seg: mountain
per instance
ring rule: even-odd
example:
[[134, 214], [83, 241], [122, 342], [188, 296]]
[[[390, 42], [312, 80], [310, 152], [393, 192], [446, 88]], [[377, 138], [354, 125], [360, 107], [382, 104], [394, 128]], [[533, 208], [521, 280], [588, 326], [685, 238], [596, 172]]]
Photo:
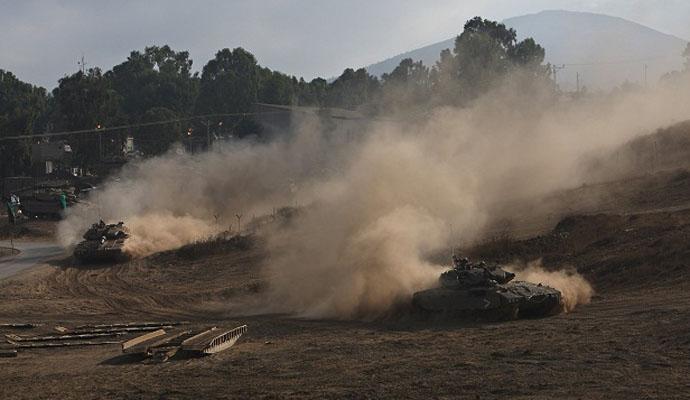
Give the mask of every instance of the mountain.
[[[508, 19], [502, 22], [518, 31], [518, 41], [531, 36], [546, 49], [546, 61], [556, 65], [567, 65], [558, 74], [559, 85], [565, 90], [574, 90], [579, 72], [581, 85], [586, 86], [591, 89], [608, 89], [626, 81], [643, 84], [646, 64], [647, 81], [652, 85], [664, 73], [682, 68], [683, 64], [682, 54], [688, 41], [621, 18], [598, 14], [556, 10], [552, 10]], [[368, 72], [377, 76], [392, 71], [404, 57], [423, 61], [425, 65], [433, 66], [443, 49], [453, 48], [455, 38], [407, 52], [367, 67]]]

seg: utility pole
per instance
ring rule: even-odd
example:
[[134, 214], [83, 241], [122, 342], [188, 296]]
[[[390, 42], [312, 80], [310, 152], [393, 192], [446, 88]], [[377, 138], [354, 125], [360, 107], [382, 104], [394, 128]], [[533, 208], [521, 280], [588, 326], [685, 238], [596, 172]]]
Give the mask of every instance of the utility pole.
[[235, 215], [238, 221], [238, 235], [241, 234], [241, 222], [242, 214], [237, 214]]
[[643, 64], [643, 77], [644, 87], [647, 88], [648, 86], [648, 66], [647, 64]]
[[579, 94], [580, 92], [580, 74], [578, 71], [576, 74], [576, 93]]
[[80, 61], [77, 62], [77, 63], [80, 67], [83, 75], [84, 74], [85, 76], [86, 68], [86, 63], [84, 55], [82, 54]]
[[453, 225], [454, 224], [450, 223], [450, 238], [451, 244], [450, 242], [451, 248], [451, 258], [455, 256], [454, 238]]
[[565, 64], [563, 64], [559, 66], [555, 65], [552, 65], [552, 72], [554, 77], [554, 81], [557, 89], [558, 89], [558, 71], [566, 68]]
[[210, 121], [208, 120], [206, 120], [206, 126], [207, 144], [207, 150], [208, 152], [211, 148], [211, 144], [210, 127]]
[[103, 160], [103, 156], [102, 139], [102, 135], [101, 128], [102, 128], [101, 124], [97, 124], [96, 129], [98, 132], [99, 152], [99, 161], [102, 165]]

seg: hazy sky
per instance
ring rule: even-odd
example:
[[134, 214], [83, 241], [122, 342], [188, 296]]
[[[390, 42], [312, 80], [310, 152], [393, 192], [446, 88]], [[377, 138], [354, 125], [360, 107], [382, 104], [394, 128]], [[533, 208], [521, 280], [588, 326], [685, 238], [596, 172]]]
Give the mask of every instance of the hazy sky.
[[88, 66], [98, 66], [106, 70], [125, 60], [130, 51], [154, 44], [168, 44], [176, 50], [190, 50], [195, 69], [199, 69], [221, 48], [242, 46], [256, 55], [261, 65], [306, 78], [337, 76], [346, 67], [364, 66], [412, 49], [446, 39], [459, 33], [466, 19], [476, 15], [498, 20], [548, 9], [597, 12], [622, 17], [683, 38], [690, 38], [690, 0], [343, 0], [210, 0], [206, 1], [156, 0], [127, 1], [123, 0], [0, 0], [0, 69], [12, 71], [21, 79], [50, 88], [56, 86], [59, 78], [78, 69], [77, 60], [84, 54]]

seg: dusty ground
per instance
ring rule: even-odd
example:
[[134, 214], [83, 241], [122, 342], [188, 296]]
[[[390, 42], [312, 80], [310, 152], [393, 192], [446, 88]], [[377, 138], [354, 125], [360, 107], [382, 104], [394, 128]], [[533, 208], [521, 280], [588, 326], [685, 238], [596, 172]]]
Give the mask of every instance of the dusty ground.
[[46, 323], [37, 331], [48, 331], [56, 324], [179, 319], [197, 326], [215, 324], [232, 327], [246, 322], [250, 330], [231, 350], [203, 359], [181, 359], [158, 365], [147, 365], [121, 355], [116, 345], [68, 350], [36, 350], [23, 352], [15, 359], [0, 359], [0, 399], [203, 398], [587, 398], [627, 399], [634, 398], [690, 398], [690, 246], [690, 191], [684, 177], [668, 173], [653, 179], [655, 191], [644, 192], [650, 178], [627, 195], [619, 195], [602, 210], [586, 209], [584, 214], [553, 221], [547, 233], [523, 240], [502, 237], [469, 250], [474, 256], [508, 262], [541, 258], [547, 267], [573, 266], [591, 281], [597, 292], [591, 304], [579, 307], [572, 313], [545, 319], [495, 323], [424, 322], [406, 315], [375, 321], [302, 320], [283, 315], [243, 316], [242, 301], [260, 298], [265, 285], [257, 267], [265, 255], [260, 243], [249, 249], [219, 248], [214, 254], [201, 256], [195, 251], [174, 251], [113, 266], [75, 266], [69, 258], [0, 282], [0, 322], [23, 321]]

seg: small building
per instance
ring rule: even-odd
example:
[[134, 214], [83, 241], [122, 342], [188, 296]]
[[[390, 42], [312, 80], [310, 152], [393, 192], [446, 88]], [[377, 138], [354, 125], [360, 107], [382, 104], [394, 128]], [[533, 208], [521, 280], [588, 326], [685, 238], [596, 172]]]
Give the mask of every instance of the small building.
[[125, 139], [124, 145], [123, 148], [123, 152], [125, 155], [134, 154], [135, 150], [134, 138], [132, 135], [128, 135]]
[[65, 173], [69, 174], [72, 163], [72, 147], [65, 141], [57, 141], [55, 142], [43, 142], [32, 144], [32, 165], [35, 176], [43, 175]]

